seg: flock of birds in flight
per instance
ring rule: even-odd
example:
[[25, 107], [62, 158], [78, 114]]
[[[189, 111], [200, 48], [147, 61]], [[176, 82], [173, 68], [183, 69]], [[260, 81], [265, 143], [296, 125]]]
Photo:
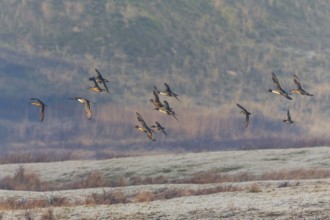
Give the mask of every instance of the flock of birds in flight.
[[[158, 94], [160, 94], [169, 97], [173, 97], [180, 102], [181, 102], [177, 94], [173, 92], [168, 84], [164, 83], [165, 87], [165, 91], [159, 91], [155, 85], [153, 91], [154, 99], [148, 100], [155, 106], [154, 110], [156, 110], [167, 115], [173, 116], [177, 120], [176, 114], [172, 107], [170, 107], [169, 103], [165, 100], [161, 102]], [[155, 124], [151, 126], [148, 125], [140, 114], [140, 113], [136, 112], [137, 119], [140, 125], [135, 125], [136, 129], [145, 133], [146, 133], [150, 140], [155, 141], [153, 134], [156, 134], [155, 130], [161, 131], [164, 135], [168, 135], [167, 134], [164, 127], [157, 121], [155, 121]], [[94, 69], [97, 75], [89, 78], [89, 80], [93, 82], [93, 86], [87, 89], [93, 92], [98, 93], [104, 91], [110, 93], [107, 84], [110, 80], [105, 79], [102, 75], [98, 69]], [[69, 100], [76, 100], [84, 105], [85, 112], [87, 119], [91, 120], [92, 118], [91, 104], [92, 102], [86, 98], [82, 97], [73, 97]], [[40, 121], [43, 122], [45, 115], [45, 108], [48, 106], [38, 98], [31, 98], [30, 104], [36, 106], [40, 108]], [[102, 84], [103, 88], [100, 86]]]
[[[150, 99], [149, 102], [155, 106], [154, 110], [156, 110], [162, 113], [167, 115], [172, 116], [178, 121], [176, 113], [166, 100], [160, 101], [159, 94], [164, 96], [171, 97], [175, 98], [177, 101], [181, 102], [177, 94], [173, 92], [168, 84], [164, 83], [166, 89], [160, 92], [155, 85], [153, 92], [154, 99]], [[149, 126], [140, 114], [141, 113], [136, 112], [136, 116], [139, 123], [139, 125], [135, 125], [135, 128], [140, 131], [145, 133], [150, 140], [155, 141], [154, 134], [157, 132], [154, 130], [161, 131], [164, 135], [168, 135], [167, 134], [164, 127], [156, 120], [154, 125]], [[104, 91], [110, 93], [107, 84], [110, 80], [105, 79], [102, 75], [98, 69], [94, 69], [97, 75], [89, 78], [89, 80], [93, 82], [93, 86], [87, 89], [93, 92], [98, 93]], [[290, 94], [283, 89], [280, 84], [278, 79], [274, 73], [272, 73], [272, 79], [277, 89], [269, 89], [268, 91], [273, 93], [277, 95], [280, 95], [290, 100], [294, 100], [290, 96]], [[76, 100], [85, 106], [84, 107], [87, 119], [91, 120], [92, 116], [91, 107], [91, 102], [87, 98], [81, 97], [68, 98], [71, 100]], [[296, 85], [297, 89], [292, 89], [291, 92], [296, 94], [309, 96], [313, 96], [313, 95], [304, 90], [299, 78], [293, 73], [293, 80]], [[45, 115], [45, 109], [47, 105], [44, 102], [37, 98], [31, 98], [32, 102], [29, 103], [40, 108], [40, 121], [43, 122]], [[240, 104], [236, 103], [237, 107], [239, 107], [243, 115], [245, 115], [245, 127], [247, 128], [249, 124], [249, 118], [251, 114], [247, 109]], [[291, 118], [289, 109], [287, 111], [287, 118], [282, 121], [290, 124], [295, 123]], [[102, 83], [103, 88], [100, 87]]]
[[[272, 73], [272, 80], [276, 87], [276, 89], [269, 89], [268, 92], [271, 92], [277, 95], [280, 95], [288, 99], [289, 100], [293, 100], [289, 93], [282, 88], [276, 75], [274, 74], [276, 73]], [[296, 85], [297, 88], [295, 89], [291, 89], [291, 92], [300, 95], [312, 96], [314, 95], [310, 93], [305, 90], [304, 89], [297, 75], [293, 74], [293, 80]], [[237, 103], [237, 106], [241, 109], [241, 113], [245, 115], [245, 126], [246, 128], [249, 124], [249, 117], [251, 114], [248, 110], [241, 105]], [[287, 113], [287, 118], [281, 121], [290, 124], [294, 123], [294, 122], [291, 118], [290, 112], [288, 108]]]

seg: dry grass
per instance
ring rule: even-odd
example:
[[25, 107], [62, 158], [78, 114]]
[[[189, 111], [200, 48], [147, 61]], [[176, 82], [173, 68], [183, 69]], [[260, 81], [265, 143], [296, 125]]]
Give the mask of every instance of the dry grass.
[[0, 200], [0, 210], [27, 210], [39, 208], [48, 208], [42, 216], [42, 219], [54, 219], [53, 210], [49, 207], [56, 207], [78, 205], [99, 205], [104, 204], [108, 205], [115, 204], [122, 204], [136, 202], [148, 202], [158, 200], [165, 200], [169, 199], [182, 197], [187, 196], [191, 196], [206, 195], [215, 193], [226, 192], [242, 191], [243, 188], [231, 185], [227, 185], [195, 190], [187, 189], [177, 189], [165, 188], [160, 190], [150, 191], [142, 191], [129, 196], [126, 196], [122, 190], [119, 190], [108, 192], [104, 190], [102, 193], [93, 193], [85, 198], [85, 201], [74, 201], [69, 202], [64, 198], [58, 197], [50, 199], [46, 198], [42, 199], [33, 199], [29, 200], [15, 199], [4, 199]]
[[114, 204], [125, 203], [129, 202], [128, 198], [126, 197], [122, 191], [108, 192], [107, 193], [104, 189], [103, 191], [104, 192], [100, 194], [98, 193], [94, 193], [87, 197], [86, 200], [86, 204], [90, 205], [93, 204], [93, 205], [100, 204], [108, 204], [106, 205]]
[[116, 152], [105, 150], [100, 150], [93, 152], [84, 151], [66, 150], [62, 152], [55, 152], [52, 150], [44, 151], [46, 152], [36, 153], [27, 152], [23, 153], [10, 153], [0, 156], [0, 164], [9, 164], [32, 163], [40, 163], [51, 162], [66, 161], [73, 160], [92, 159], [101, 160], [106, 159], [119, 158], [136, 156], [144, 154], [141, 152]]
[[[71, 189], [78, 189], [98, 187], [106, 187], [155, 184], [206, 184], [232, 182], [260, 181], [265, 180], [285, 180], [318, 179], [330, 177], [330, 171], [326, 169], [298, 169], [267, 172], [261, 175], [250, 174], [246, 172], [232, 174], [217, 172], [213, 170], [209, 171], [193, 173], [190, 177], [180, 179], [170, 179], [164, 175], [153, 177], [134, 176], [129, 178], [119, 177], [111, 180], [104, 175], [101, 171], [95, 170], [89, 173], [84, 177], [67, 184], [57, 185], [53, 183], [42, 181], [36, 173], [26, 170], [23, 166], [19, 166], [13, 176], [6, 176], [0, 182], [1, 189], [13, 190], [36, 191], [45, 191]], [[153, 191], [141, 191], [127, 196], [122, 190], [108, 192], [104, 190], [102, 193], [96, 193], [86, 196], [85, 201], [68, 201], [66, 197], [52, 196], [49, 198], [28, 199], [0, 198], [0, 210], [14, 210], [19, 209], [26, 210], [38, 208], [48, 208], [60, 206], [112, 204], [122, 204], [136, 202], [148, 202], [158, 200], [165, 200], [179, 197], [205, 195], [223, 192], [227, 192], [240, 191], [245, 189], [230, 184], [223, 186], [209, 187], [194, 190], [187, 188], [164, 188]], [[247, 192], [256, 193], [261, 192], [261, 188], [258, 183], [254, 183], [247, 188]], [[52, 210], [48, 209], [43, 215], [42, 219], [54, 219], [54, 215]], [[26, 211], [26, 216], [31, 218], [30, 212]], [[278, 187], [284, 187], [288, 185], [285, 184]]]
[[167, 183], [184, 184], [207, 184], [214, 183], [239, 182], [269, 180], [289, 180], [312, 179], [330, 178], [330, 170], [326, 169], [298, 169], [274, 171], [267, 172], [261, 175], [257, 175], [244, 172], [234, 174], [220, 173], [213, 170], [194, 173], [190, 176], [185, 178], [170, 178], [163, 175], [152, 177], [137, 176], [127, 177], [120, 177], [109, 179], [103, 172], [96, 170], [92, 171], [85, 176], [78, 179], [75, 179], [68, 183], [61, 184], [43, 181], [39, 176], [39, 175], [31, 171], [27, 171], [23, 166], [20, 165], [13, 176], [7, 176], [0, 180], [0, 188], [7, 190], [51, 191], [58, 190], [81, 189], [89, 188], [108, 187], [120, 187], [134, 185], [169, 184]]
[[11, 190], [15, 190], [34, 191], [44, 191], [49, 189], [48, 184], [40, 179], [38, 175], [35, 173], [30, 171], [26, 171], [24, 167], [20, 165], [13, 177], [7, 176], [1, 180], [0, 184], [0, 188], [2, 189]]
[[0, 201], [0, 210], [13, 210], [20, 209], [24, 210], [31, 209], [40, 208], [51, 207], [66, 206], [70, 205], [66, 198], [60, 197], [55, 197], [51, 199], [46, 198], [32, 199], [21, 198], [15, 199], [11, 198], [5, 199], [7, 198], [2, 198]]
[[185, 179], [175, 180], [171, 181], [177, 183], [184, 183], [205, 184], [212, 183], [235, 182], [241, 182], [261, 180], [288, 180], [311, 179], [321, 179], [330, 177], [330, 170], [326, 169], [304, 169], [299, 169], [287, 170], [273, 171], [267, 172], [261, 175], [257, 175], [246, 173], [248, 172], [243, 172], [235, 174], [223, 174], [212, 171], [199, 172], [194, 174], [190, 177]]
[[290, 180], [309, 179], [318, 179], [329, 178], [330, 176], [330, 170], [324, 169], [304, 169], [300, 168], [302, 169], [289, 170], [285, 170], [275, 171], [264, 173], [261, 177], [262, 180]]
[[152, 201], [154, 197], [152, 193], [150, 192], [139, 192], [135, 197], [135, 202], [148, 202]]
[[41, 219], [42, 220], [56, 220], [56, 219], [53, 213], [53, 209], [50, 208], [48, 209], [42, 214]]
[[116, 204], [121, 203], [144, 202], [148, 202], [158, 200], [165, 200], [169, 199], [182, 197], [187, 196], [192, 196], [205, 195], [223, 192], [229, 192], [240, 191], [244, 190], [240, 187], [230, 185], [225, 186], [220, 186], [202, 189], [195, 190], [189, 189], [176, 189], [166, 188], [154, 191], [142, 191], [135, 194], [131, 196], [125, 197], [122, 191], [109, 192], [103, 191], [103, 193], [97, 194], [95, 193], [87, 197], [86, 202], [88, 204], [100, 205], [101, 204]]
[[0, 164], [9, 164], [16, 163], [14, 164], [21, 163], [31, 163], [48, 162], [65, 161], [75, 159], [72, 152], [67, 152], [59, 153], [53, 152], [35, 153], [31, 153], [27, 152], [29, 153], [12, 153], [5, 155], [3, 155], [0, 159]]
[[249, 186], [248, 191], [249, 192], [253, 193], [257, 193], [261, 192], [261, 189], [258, 183], [253, 183], [253, 184]]
[[111, 186], [110, 182], [109, 181], [104, 175], [102, 172], [95, 170], [88, 174], [85, 178], [78, 180], [75, 181], [71, 183], [66, 186], [64, 186], [64, 188], [71, 189], [80, 189], [89, 188], [104, 187]]

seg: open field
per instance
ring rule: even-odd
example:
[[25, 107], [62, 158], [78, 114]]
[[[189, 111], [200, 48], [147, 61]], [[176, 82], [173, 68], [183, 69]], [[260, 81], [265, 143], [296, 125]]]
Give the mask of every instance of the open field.
[[[19, 164], [12, 164], [0, 165], [0, 185], [4, 186], [4, 180], [17, 174], [19, 166], [31, 175], [35, 175], [48, 186], [47, 190], [38, 189], [34, 191], [0, 190], [0, 215], [1, 219], [219, 219], [223, 218], [240, 219], [327, 219], [330, 215], [330, 154], [328, 147], [318, 147], [314, 148], [213, 152], [133, 157], [93, 161], [70, 161], [50, 163]], [[95, 177], [94, 182], [104, 182], [104, 187], [87, 188], [83, 189], [82, 185], [73, 184], [73, 181], [84, 180], [85, 186], [87, 178]]]

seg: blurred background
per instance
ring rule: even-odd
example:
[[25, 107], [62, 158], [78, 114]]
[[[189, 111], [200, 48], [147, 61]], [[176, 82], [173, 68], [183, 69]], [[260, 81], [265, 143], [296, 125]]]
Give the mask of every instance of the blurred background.
[[[257, 1], [249, 0], [245, 1], [217, 0], [204, 1], [194, 0], [111, 0], [89, 1], [48, 0], [40, 2], [32, 0], [2, 0], [0, 4], [0, 153], [5, 154], [13, 152], [75, 152], [85, 158], [101, 158], [107, 155], [126, 154], [178, 152], [237, 149], [278, 148], [329, 145], [329, 127], [330, 33], [330, 4], [323, 1], [295, 0], [287, 1], [273, 0]], [[157, 112], [148, 100], [153, 97], [153, 86], [164, 89], [164, 82], [168, 83], [182, 101], [160, 96], [161, 100], [166, 99], [177, 114], [178, 122], [172, 117]], [[293, 102], [266, 91], [274, 87], [270, 72], [275, 72], [283, 88], [288, 91], [294, 88], [292, 73], [300, 77], [304, 87], [313, 97], [293, 95]], [[151, 142], [146, 135], [133, 128], [137, 122], [135, 112], [140, 113], [149, 125], [158, 120], [166, 129], [168, 136], [158, 133], [155, 142]], [[86, 89], [93, 84], [87, 79], [95, 74], [96, 67], [109, 82], [110, 94], [103, 92], [97, 95]], [[83, 105], [67, 99], [76, 96], [86, 97], [92, 101], [93, 120], [86, 120]], [[29, 104], [31, 97], [38, 97], [47, 104], [45, 122], [39, 123], [39, 109]], [[249, 128], [244, 128], [245, 118], [235, 104], [240, 103], [252, 113]], [[295, 123], [290, 125], [282, 123], [288, 108]]]

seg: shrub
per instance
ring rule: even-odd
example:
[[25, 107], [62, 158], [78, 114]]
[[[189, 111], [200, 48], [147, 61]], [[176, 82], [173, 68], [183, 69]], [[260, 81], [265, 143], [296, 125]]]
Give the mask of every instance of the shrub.
[[92, 204], [96, 205], [103, 204], [114, 204], [123, 203], [127, 203], [128, 201], [123, 192], [121, 191], [109, 192], [105, 192], [107, 191], [103, 190], [103, 193], [94, 193], [90, 195], [86, 198], [86, 204]]
[[249, 186], [248, 192], [253, 193], [257, 193], [261, 192], [261, 190], [259, 184], [255, 183], [253, 183], [253, 184]]
[[13, 177], [8, 176], [4, 177], [0, 183], [0, 188], [10, 190], [20, 190], [35, 191], [39, 191], [46, 190], [49, 188], [48, 187], [47, 183], [41, 180], [40, 179], [38, 175], [33, 172], [26, 172], [25, 168], [23, 166], [19, 166], [15, 173]]
[[65, 152], [61, 153], [53, 152], [46, 153], [48, 152], [40, 153], [32, 153], [26, 152], [28, 153], [12, 153], [5, 155], [0, 158], [0, 164], [21, 163], [29, 163], [48, 162], [63, 161], [72, 159], [73, 155], [72, 152]]
[[140, 192], [136, 194], [135, 198], [135, 202], [148, 202], [153, 200], [154, 199], [153, 194], [154, 193], [148, 192]]
[[72, 189], [94, 188], [99, 187], [105, 187], [110, 186], [110, 183], [106, 178], [102, 172], [95, 170], [88, 174], [85, 178], [78, 180], [77, 180], [72, 183], [68, 184], [65, 188]]
[[50, 209], [47, 209], [45, 213], [42, 214], [41, 219], [42, 220], [54, 220], [56, 219], [53, 213], [53, 210], [49, 208]]

